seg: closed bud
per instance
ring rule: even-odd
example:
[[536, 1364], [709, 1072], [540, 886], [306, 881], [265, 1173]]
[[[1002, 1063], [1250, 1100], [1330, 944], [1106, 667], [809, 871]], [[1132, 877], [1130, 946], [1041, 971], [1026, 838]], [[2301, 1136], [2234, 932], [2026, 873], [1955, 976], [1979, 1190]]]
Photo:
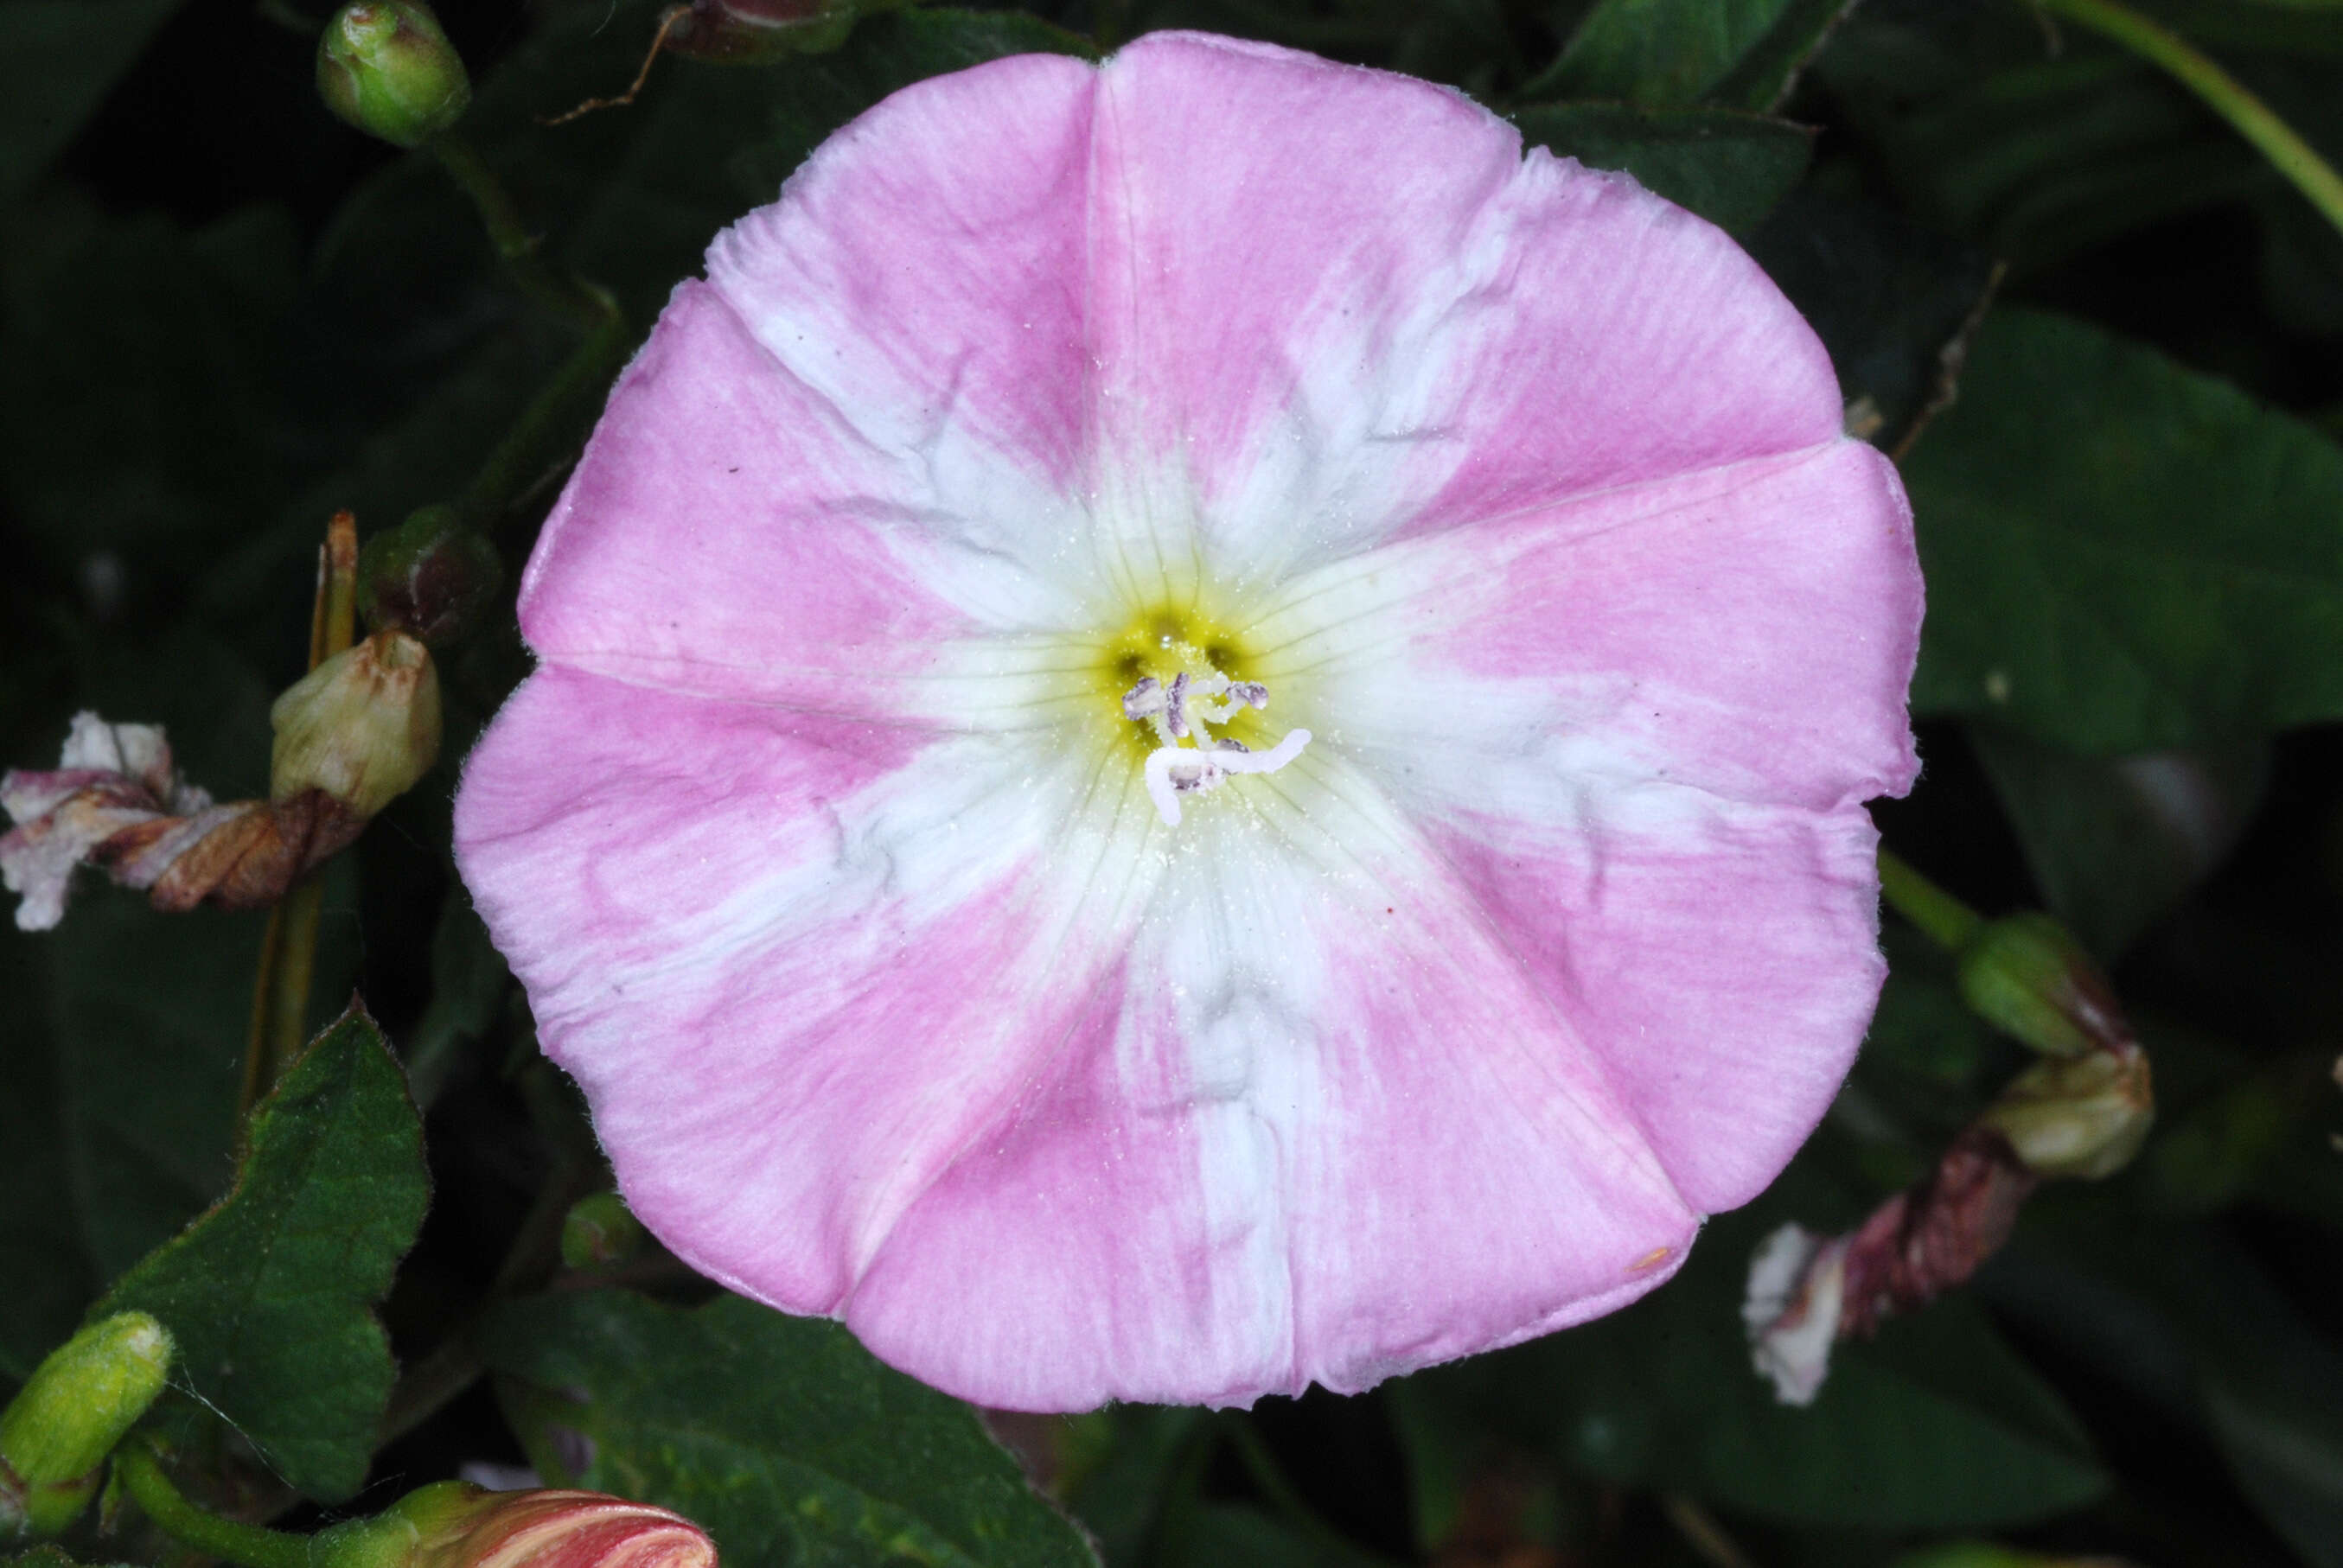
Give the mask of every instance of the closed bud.
[[1978, 1120], [2005, 1137], [2021, 1162], [2037, 1176], [2097, 1180], [2120, 1171], [2140, 1149], [2154, 1119], [2154, 1099], [2147, 1055], [2135, 1046], [2120, 1050], [2098, 1050], [2083, 1057], [2041, 1060], [2012, 1081]]
[[154, 1317], [136, 1312], [115, 1315], [83, 1329], [42, 1362], [0, 1416], [0, 1537], [57, 1534], [76, 1520], [99, 1484], [103, 1462], [161, 1393], [173, 1355], [171, 1336]]
[[2046, 914], [2026, 913], [1988, 922], [1961, 952], [1958, 962], [1959, 985], [1966, 1000], [1978, 1014], [2026, 1045], [2054, 1057], [2077, 1057], [2094, 1050], [2120, 1050], [2133, 1039], [2106, 979], [2063, 925]]
[[350, 0], [327, 25], [317, 56], [317, 85], [325, 103], [337, 116], [356, 127], [401, 147], [414, 147], [458, 121], [470, 103], [470, 86], [465, 66], [428, 6], [417, 0]]
[[441, 730], [441, 707], [437, 672], [425, 645], [407, 632], [387, 628], [325, 661], [277, 699], [270, 713], [276, 738], [272, 756], [271, 794], [281, 802], [314, 788], [330, 796], [364, 820], [417, 781], [436, 760]]
[[602, 1193], [585, 1198], [572, 1206], [565, 1219], [559, 1247], [565, 1265], [572, 1269], [606, 1267], [623, 1262], [639, 1252], [648, 1238], [646, 1231], [617, 1193]]
[[453, 507], [437, 506], [417, 509], [400, 526], [368, 541], [358, 565], [357, 608], [371, 628], [405, 630], [434, 648], [444, 647], [468, 633], [503, 585], [503, 566], [495, 548], [480, 532], [465, 525]]
[[860, 16], [901, 5], [905, 0], [689, 0], [671, 12], [665, 36], [666, 48], [689, 57], [735, 63], [759, 63], [790, 55], [819, 53], [841, 46]]
[[716, 1568], [716, 1553], [709, 1536], [687, 1519], [664, 1510], [592, 1492], [560, 1489], [495, 1493], [459, 1481], [422, 1487], [377, 1516], [329, 1528], [313, 1538], [308, 1559], [314, 1568]]

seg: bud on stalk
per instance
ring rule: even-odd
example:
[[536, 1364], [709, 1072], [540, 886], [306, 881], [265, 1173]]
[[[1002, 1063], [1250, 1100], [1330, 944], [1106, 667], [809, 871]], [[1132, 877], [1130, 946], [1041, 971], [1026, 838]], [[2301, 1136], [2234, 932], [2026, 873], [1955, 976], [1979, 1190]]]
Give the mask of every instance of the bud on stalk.
[[429, 647], [444, 647], [467, 634], [503, 585], [503, 566], [492, 543], [478, 531], [467, 526], [455, 508], [435, 505], [416, 510], [400, 527], [369, 539], [359, 560], [357, 607], [372, 628], [406, 630]]
[[327, 25], [316, 59], [318, 91], [332, 112], [353, 126], [401, 147], [414, 147], [454, 124], [469, 106], [470, 87], [465, 66], [429, 8], [419, 0], [350, 0]]
[[[2062, 925], [2045, 914], [2028, 913], [1996, 920], [1938, 920], [1934, 934], [1957, 951], [1961, 990], [1973, 1010], [2045, 1056], [2008, 1083], [1994, 1102], [1955, 1139], [1926, 1180], [1885, 1201], [1855, 1231], [1827, 1241], [1790, 1225], [1768, 1239], [1753, 1257], [1743, 1312], [1755, 1365], [1785, 1403], [1810, 1403], [1823, 1385], [1835, 1341], [1872, 1332], [1885, 1317], [1916, 1309], [1965, 1282], [2006, 1241], [2024, 1202], [2045, 1178], [2102, 1179], [2127, 1165], [2143, 1143], [2155, 1114], [2149, 1065], [2104, 977]], [[1907, 868], [1906, 899], [1919, 902]]]
[[2098, 1180], [2120, 1171], [2139, 1151], [2154, 1120], [2154, 1101], [2147, 1057], [2136, 1045], [2121, 1050], [2098, 1050], [2081, 1058], [2044, 1060], [2013, 1080], [1977, 1120], [2006, 1139], [2020, 1163], [2036, 1176]]
[[2072, 1058], [2128, 1045], [2132, 1037], [2106, 979], [2066, 927], [2046, 914], [2029, 912], [1991, 921], [1984, 926], [1958, 955], [1958, 980], [1964, 999], [1980, 1015], [2023, 1043], [2049, 1056]]
[[78, 1517], [100, 1483], [102, 1463], [162, 1392], [173, 1353], [172, 1338], [158, 1322], [145, 1312], [124, 1312], [85, 1327], [43, 1362], [0, 1416], [0, 1538], [59, 1534]]
[[714, 1543], [696, 1524], [670, 1512], [591, 1492], [567, 1489], [495, 1493], [462, 1482], [446, 1482], [421, 1488], [374, 1517], [332, 1527], [312, 1538], [308, 1556], [312, 1568], [716, 1568]]
[[340, 802], [361, 820], [370, 818], [427, 773], [437, 757], [441, 731], [441, 702], [436, 668], [423, 643], [405, 631], [386, 628], [326, 660], [278, 697], [270, 712], [276, 735], [271, 769], [271, 799], [283, 802], [315, 789]]
[[560, 1251], [565, 1265], [571, 1269], [604, 1268], [627, 1261], [641, 1251], [649, 1234], [616, 1192], [590, 1195], [573, 1205], [565, 1218], [560, 1239]]

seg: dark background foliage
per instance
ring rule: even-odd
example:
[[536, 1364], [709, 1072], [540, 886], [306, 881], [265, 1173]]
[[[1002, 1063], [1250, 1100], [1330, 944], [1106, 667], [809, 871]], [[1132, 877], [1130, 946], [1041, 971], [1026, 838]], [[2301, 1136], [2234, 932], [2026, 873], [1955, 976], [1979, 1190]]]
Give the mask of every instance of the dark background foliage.
[[[1120, 0], [868, 16], [837, 51], [749, 67], [661, 60], [639, 104], [549, 130], [537, 119], [628, 82], [657, 22], [642, 0], [447, 0], [440, 13], [480, 87], [468, 126], [563, 266], [611, 286], [639, 327], [719, 226], [762, 199], [827, 132], [900, 84], [1000, 54], [1203, 25], [1445, 80], [1513, 115], [1530, 139], [1637, 176], [1738, 233], [1830, 345], [1856, 426], [1898, 454], [1916, 509], [1931, 612], [1915, 701], [1927, 771], [1910, 799], [1876, 809], [1890, 846], [1986, 912], [2046, 906], [2108, 964], [2155, 1060], [2161, 1120], [2142, 1157], [2114, 1180], [2047, 1188], [1972, 1288], [1849, 1348], [1813, 1410], [1778, 1408], [1749, 1370], [1735, 1309], [1749, 1246], [1782, 1219], [1841, 1227], [1914, 1178], [2023, 1058], [1962, 1007], [1945, 960], [1891, 918], [1892, 980], [1855, 1074], [1812, 1145], [1752, 1211], [1715, 1220], [1681, 1280], [1614, 1319], [1348, 1399], [1267, 1400], [1251, 1413], [1142, 1409], [1002, 1425], [1111, 1563], [1992, 1563], [1986, 1545], [2175, 1564], [2343, 1564], [2343, 1103], [2328, 1076], [2343, 1022], [2343, 240], [2252, 146], [2153, 65], [2007, 0]], [[454, 762], [526, 664], [508, 626], [447, 654], [445, 760], [329, 870], [315, 1025], [359, 990], [381, 1029], [344, 1022], [287, 1081], [237, 1177], [234, 1118], [260, 918], [153, 915], [131, 894], [89, 886], [55, 934], [0, 933], [0, 1391], [106, 1298], [197, 1325], [159, 1423], [208, 1467], [213, 1502], [299, 1524], [365, 1511], [472, 1460], [514, 1464], [695, 1512], [736, 1563], [1080, 1563], [1087, 1551], [959, 1406], [871, 1364], [844, 1334], [723, 1298], [652, 1250], [611, 1268], [559, 1256], [561, 1215], [607, 1181], [569, 1087], [536, 1052], [526, 1008], [454, 879], [446, 848]], [[472, 214], [437, 170], [330, 119], [311, 87], [319, 0], [0, 0], [0, 759], [45, 765], [76, 708], [166, 725], [190, 773], [225, 798], [266, 788], [269, 698], [300, 674], [319, 527], [345, 506], [371, 531], [457, 492], [571, 344], [503, 278]], [[2138, 0], [2225, 64], [2330, 157], [2343, 156], [2343, 6], [2322, 0]], [[499, 519], [498, 545], [518, 566], [558, 467]], [[82, 1557], [156, 1557], [138, 1536], [74, 1542]]]

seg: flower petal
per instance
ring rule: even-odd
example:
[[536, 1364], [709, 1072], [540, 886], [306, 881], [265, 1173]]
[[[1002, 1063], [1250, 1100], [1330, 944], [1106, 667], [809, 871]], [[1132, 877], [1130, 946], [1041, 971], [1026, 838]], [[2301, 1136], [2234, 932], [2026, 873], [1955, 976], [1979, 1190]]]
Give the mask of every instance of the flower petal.
[[1916, 769], [1902, 700], [1916, 651], [1922, 596], [1902, 497], [1885, 459], [1856, 441], [1614, 492], [1504, 522], [1421, 538], [1300, 578], [1262, 626], [1272, 650], [1259, 672], [1335, 754], [1379, 779], [1433, 839], [1550, 999], [1594, 1048], [1686, 1200], [1704, 1212], [1736, 1206], [1759, 1191], [1813, 1127], [1846, 1070], [1876, 1000], [1875, 833], [1860, 801], [1907, 788]]
[[[712, 1276], [794, 1312], [834, 1312], [898, 1211], [1034, 1060], [1053, 1050], [1129, 917], [1082, 921], [1032, 886], [1051, 842], [1066, 849], [1086, 780], [1069, 768], [1038, 768], [1021, 745], [989, 740], [919, 740], [901, 730], [648, 690], [578, 671], [546, 668], [511, 699], [470, 759], [455, 823], [458, 863], [504, 952], [528, 988], [546, 1051], [581, 1081], [630, 1205], [673, 1249]], [[566, 788], [543, 790], [537, 759], [561, 757]], [[1131, 820], [1153, 819], [1134, 784]]]
[[1318, 1383], [1351, 1392], [1404, 1370], [1513, 1342], [1609, 1311], [1672, 1274], [1696, 1227], [1581, 1039], [1544, 1001], [1468, 895], [1377, 800], [1294, 779], [1300, 763], [1232, 800], [1218, 797], [1192, 811], [1124, 966], [997, 1128], [965, 1151], [902, 1217], [849, 1303], [845, 1320], [881, 1356], [965, 1397], [1008, 1409], [1081, 1409], [1104, 1398], [1233, 1404]]
[[1106, 67], [1099, 111], [1093, 269], [1102, 420], [1162, 495], [1122, 498], [1117, 511], [1152, 518], [1200, 506], [1216, 573], [1242, 577], [1363, 547], [1392, 529], [1457, 524], [1596, 490], [1813, 445], [1838, 434], [1840, 404], [1828, 357], [1795, 310], [1728, 236], [1618, 176], [1594, 174], [1535, 150], [1524, 161], [1516, 132], [1459, 94], [1423, 82], [1230, 39], [1158, 33], [1125, 48]]
[[979, 612], [1015, 620], [1036, 588], [958, 529], [960, 519], [939, 510], [927, 479], [906, 456], [871, 448], [825, 401], [780, 369], [714, 288], [687, 281], [618, 387], [597, 434], [546, 524], [521, 588], [520, 618], [529, 643], [546, 658], [672, 689], [789, 703], [824, 711], [903, 714], [956, 638], [979, 629]]
[[[988, 769], [984, 743], [953, 739], [916, 749], [854, 726], [652, 692], [555, 668], [528, 682], [475, 754], [457, 826], [463, 871], [532, 996], [546, 1049], [583, 1082], [628, 1196], [648, 1223], [705, 1272], [777, 1306], [840, 1314], [895, 1364], [963, 1396], [1006, 1407], [1078, 1408], [1115, 1397], [1241, 1402], [1318, 1381], [1342, 1389], [1594, 1315], [1666, 1277], [1695, 1225], [1584, 1042], [1545, 1003], [1455, 882], [1371, 796], [1351, 805], [1298, 779], [1307, 812], [1277, 790], [1202, 802], [1177, 839], [1159, 824], [1128, 766], [1114, 787]], [[558, 801], [506, 788], [518, 759], [560, 745], [574, 758], [575, 790]]]
[[1030, 54], [929, 79], [894, 95], [825, 143], [788, 182], [781, 201], [751, 213], [717, 240], [709, 256], [709, 276], [780, 366], [831, 405], [874, 449], [917, 459], [942, 493], [970, 495], [998, 482], [1004, 465], [1054, 492], [1076, 488], [1086, 467], [1090, 365], [1085, 332], [1086, 203], [1096, 70], [1060, 55]]

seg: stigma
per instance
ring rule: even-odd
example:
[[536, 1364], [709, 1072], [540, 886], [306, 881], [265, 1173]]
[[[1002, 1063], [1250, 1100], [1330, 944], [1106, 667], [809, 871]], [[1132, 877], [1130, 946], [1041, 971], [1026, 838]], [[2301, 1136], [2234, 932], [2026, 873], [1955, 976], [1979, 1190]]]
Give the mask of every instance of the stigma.
[[1269, 693], [1260, 682], [1230, 680], [1199, 659], [1201, 671], [1182, 668], [1167, 683], [1152, 676], [1142, 678], [1121, 698], [1124, 718], [1151, 724], [1160, 743], [1143, 764], [1143, 780], [1165, 823], [1176, 828], [1182, 820], [1182, 796], [1212, 791], [1235, 774], [1271, 774], [1298, 758], [1312, 738], [1308, 729], [1291, 729], [1269, 750], [1256, 752], [1232, 738], [1213, 736], [1210, 727], [1226, 723], [1242, 711], [1265, 709]]

